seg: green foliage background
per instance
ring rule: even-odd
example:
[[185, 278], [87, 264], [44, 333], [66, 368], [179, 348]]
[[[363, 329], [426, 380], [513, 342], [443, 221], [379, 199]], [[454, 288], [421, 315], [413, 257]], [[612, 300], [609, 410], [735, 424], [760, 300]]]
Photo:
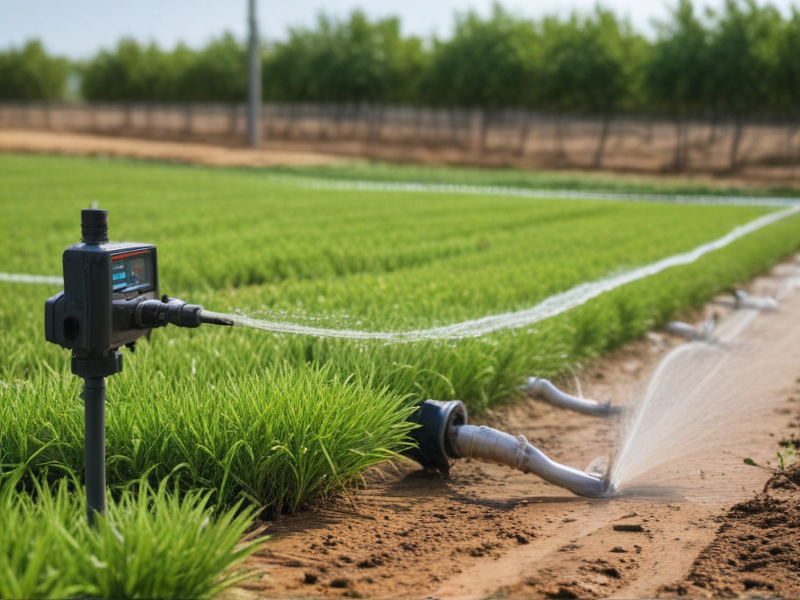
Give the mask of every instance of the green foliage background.
[[[658, 25], [655, 39], [648, 39], [612, 12], [599, 7], [590, 12], [529, 21], [496, 5], [488, 18], [471, 11], [456, 15], [453, 35], [448, 39], [424, 39], [403, 34], [399, 18], [370, 19], [358, 9], [342, 20], [320, 14], [315, 27], [290, 29], [285, 40], [267, 44], [263, 48], [263, 99], [285, 102], [424, 105], [491, 109], [509, 107], [611, 114], [622, 111], [682, 114], [702, 112], [718, 114], [789, 113], [800, 108], [800, 11], [784, 16], [771, 4], [758, 5], [754, 0], [727, 0], [721, 10], [699, 12], [689, 0], [679, 0], [668, 19]], [[196, 50], [180, 44], [171, 51], [127, 38], [73, 68], [83, 76], [82, 96], [89, 101], [238, 102], [246, 98], [245, 44], [227, 33]], [[66, 59], [49, 57], [39, 42], [32, 41], [22, 49], [0, 53], [0, 99], [52, 99], [62, 95], [69, 67]]]

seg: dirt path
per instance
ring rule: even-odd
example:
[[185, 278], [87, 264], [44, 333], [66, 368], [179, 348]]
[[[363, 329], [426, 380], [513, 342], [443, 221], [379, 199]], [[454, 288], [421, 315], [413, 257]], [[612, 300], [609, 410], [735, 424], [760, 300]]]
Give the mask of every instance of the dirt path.
[[[78, 133], [33, 130], [0, 129], [0, 152], [58, 154], [84, 156], [106, 156], [185, 163], [209, 166], [238, 166], [261, 167], [288, 166], [298, 167], [340, 164], [366, 159], [405, 163], [518, 168], [524, 169], [539, 168], [535, 165], [504, 162], [503, 157], [464, 155], [463, 151], [388, 146], [377, 148], [372, 145], [350, 142], [330, 142], [323, 144], [310, 142], [268, 141], [261, 150], [254, 151], [243, 147], [210, 142], [164, 140]], [[560, 173], [580, 175], [590, 173], [593, 178], [624, 178], [632, 182], [649, 182], [655, 185], [688, 181], [711, 187], [740, 187], [781, 185], [791, 189], [800, 186], [797, 168], [760, 167], [736, 174], [716, 175], [697, 173], [683, 175], [659, 174], [632, 171], [560, 169]]]
[[213, 166], [250, 166], [259, 167], [282, 166], [314, 166], [335, 164], [347, 160], [336, 156], [308, 151], [283, 151], [271, 149], [253, 150], [245, 148], [189, 142], [164, 141], [115, 137], [98, 135], [26, 130], [0, 130], [0, 152], [44, 153], [86, 156], [107, 156], [168, 161]]
[[[366, 489], [270, 525], [268, 532], [275, 538], [247, 564], [259, 574], [226, 595], [230, 598], [291, 597], [452, 598], [522, 597], [557, 598], [594, 597], [634, 598], [673, 595], [683, 590], [695, 559], [716, 539], [720, 518], [733, 505], [750, 499], [761, 490], [770, 472], [743, 464], [745, 456], [763, 464], [775, 456], [780, 437], [789, 437], [800, 420], [800, 289], [787, 294], [778, 312], [758, 314], [738, 336], [738, 343], [748, 349], [720, 377], [728, 378], [726, 385], [758, 383], [752, 396], [753, 410], [732, 424], [723, 444], [659, 469], [621, 497], [602, 501], [578, 498], [535, 477], [493, 465], [458, 460], [447, 479], [423, 472], [410, 465], [386, 466], [369, 474]], [[526, 401], [503, 407], [473, 420], [522, 434], [556, 460], [581, 468], [613, 449], [615, 423], [566, 412], [540, 402]], [[578, 377], [584, 395], [602, 399], [611, 397], [622, 404], [642, 389], [659, 361], [680, 341], [651, 334], [648, 339], [627, 347], [585, 369]], [[752, 291], [772, 294], [787, 287], [787, 277], [796, 285], [800, 267], [800, 259], [777, 267], [772, 276], [753, 282]], [[731, 313], [722, 323], [734, 328], [743, 313]], [[721, 310], [710, 305], [705, 312]]]

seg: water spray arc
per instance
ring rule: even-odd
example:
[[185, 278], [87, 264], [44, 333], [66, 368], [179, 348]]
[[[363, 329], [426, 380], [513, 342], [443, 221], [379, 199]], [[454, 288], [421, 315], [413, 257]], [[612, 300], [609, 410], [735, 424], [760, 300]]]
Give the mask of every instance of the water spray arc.
[[71, 369], [74, 374], [84, 379], [85, 427], [85, 453], [87, 512], [89, 522], [94, 523], [96, 514], [103, 514], [106, 508], [105, 439], [105, 420], [106, 378], [122, 371], [122, 345], [133, 350], [138, 339], [149, 334], [155, 328], [171, 324], [181, 327], [199, 327], [202, 323], [225, 324], [204, 315], [203, 307], [165, 296], [159, 300], [159, 281], [155, 246], [146, 244], [110, 242], [108, 236], [108, 217], [106, 210], [86, 209], [81, 214], [82, 241], [67, 248], [63, 256], [63, 290], [45, 302], [45, 340], [72, 351]]

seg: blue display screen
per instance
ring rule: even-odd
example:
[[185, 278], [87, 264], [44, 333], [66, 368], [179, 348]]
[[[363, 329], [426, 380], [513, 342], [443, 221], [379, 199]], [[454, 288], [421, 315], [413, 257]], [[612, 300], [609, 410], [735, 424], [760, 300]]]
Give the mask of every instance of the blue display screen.
[[112, 290], [116, 293], [144, 292], [154, 288], [154, 274], [153, 257], [151, 251], [146, 250], [126, 253], [112, 257]]

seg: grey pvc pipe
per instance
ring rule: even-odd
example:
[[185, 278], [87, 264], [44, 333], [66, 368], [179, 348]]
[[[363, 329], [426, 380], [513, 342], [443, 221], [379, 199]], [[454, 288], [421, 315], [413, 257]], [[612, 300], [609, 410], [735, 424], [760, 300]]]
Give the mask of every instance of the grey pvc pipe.
[[779, 308], [779, 304], [774, 298], [765, 296], [757, 296], [749, 294], [742, 290], [736, 290], [734, 294], [735, 298], [736, 308], [741, 309], [752, 309], [764, 311], [774, 311]]
[[452, 438], [455, 451], [463, 457], [477, 459], [509, 466], [527, 473], [533, 473], [552, 484], [566, 489], [577, 495], [596, 498], [610, 496], [613, 490], [607, 480], [599, 477], [555, 462], [529, 443], [524, 436], [515, 437], [509, 434], [484, 426], [460, 425], [452, 428]]
[[104, 377], [87, 377], [84, 381], [85, 425], [85, 480], [87, 508], [87, 516], [90, 524], [94, 525], [97, 514], [104, 514], [106, 509], [105, 418], [106, 383]]
[[749, 294], [741, 290], [735, 290], [733, 300], [724, 299], [718, 299], [714, 300], [714, 304], [735, 309], [752, 309], [762, 311], [776, 311], [779, 307], [779, 302], [774, 298], [767, 296], [758, 296]]
[[609, 416], [621, 412], [623, 407], [612, 407], [610, 400], [603, 403], [593, 400], [580, 398], [565, 393], [560, 390], [547, 379], [530, 377], [523, 388], [529, 396], [546, 401], [552, 405], [592, 416]]
[[667, 324], [666, 329], [668, 333], [693, 341], [716, 342], [716, 337], [714, 336], [715, 320], [713, 316], [703, 322], [699, 327], [683, 322], [678, 321], [674, 321]]

